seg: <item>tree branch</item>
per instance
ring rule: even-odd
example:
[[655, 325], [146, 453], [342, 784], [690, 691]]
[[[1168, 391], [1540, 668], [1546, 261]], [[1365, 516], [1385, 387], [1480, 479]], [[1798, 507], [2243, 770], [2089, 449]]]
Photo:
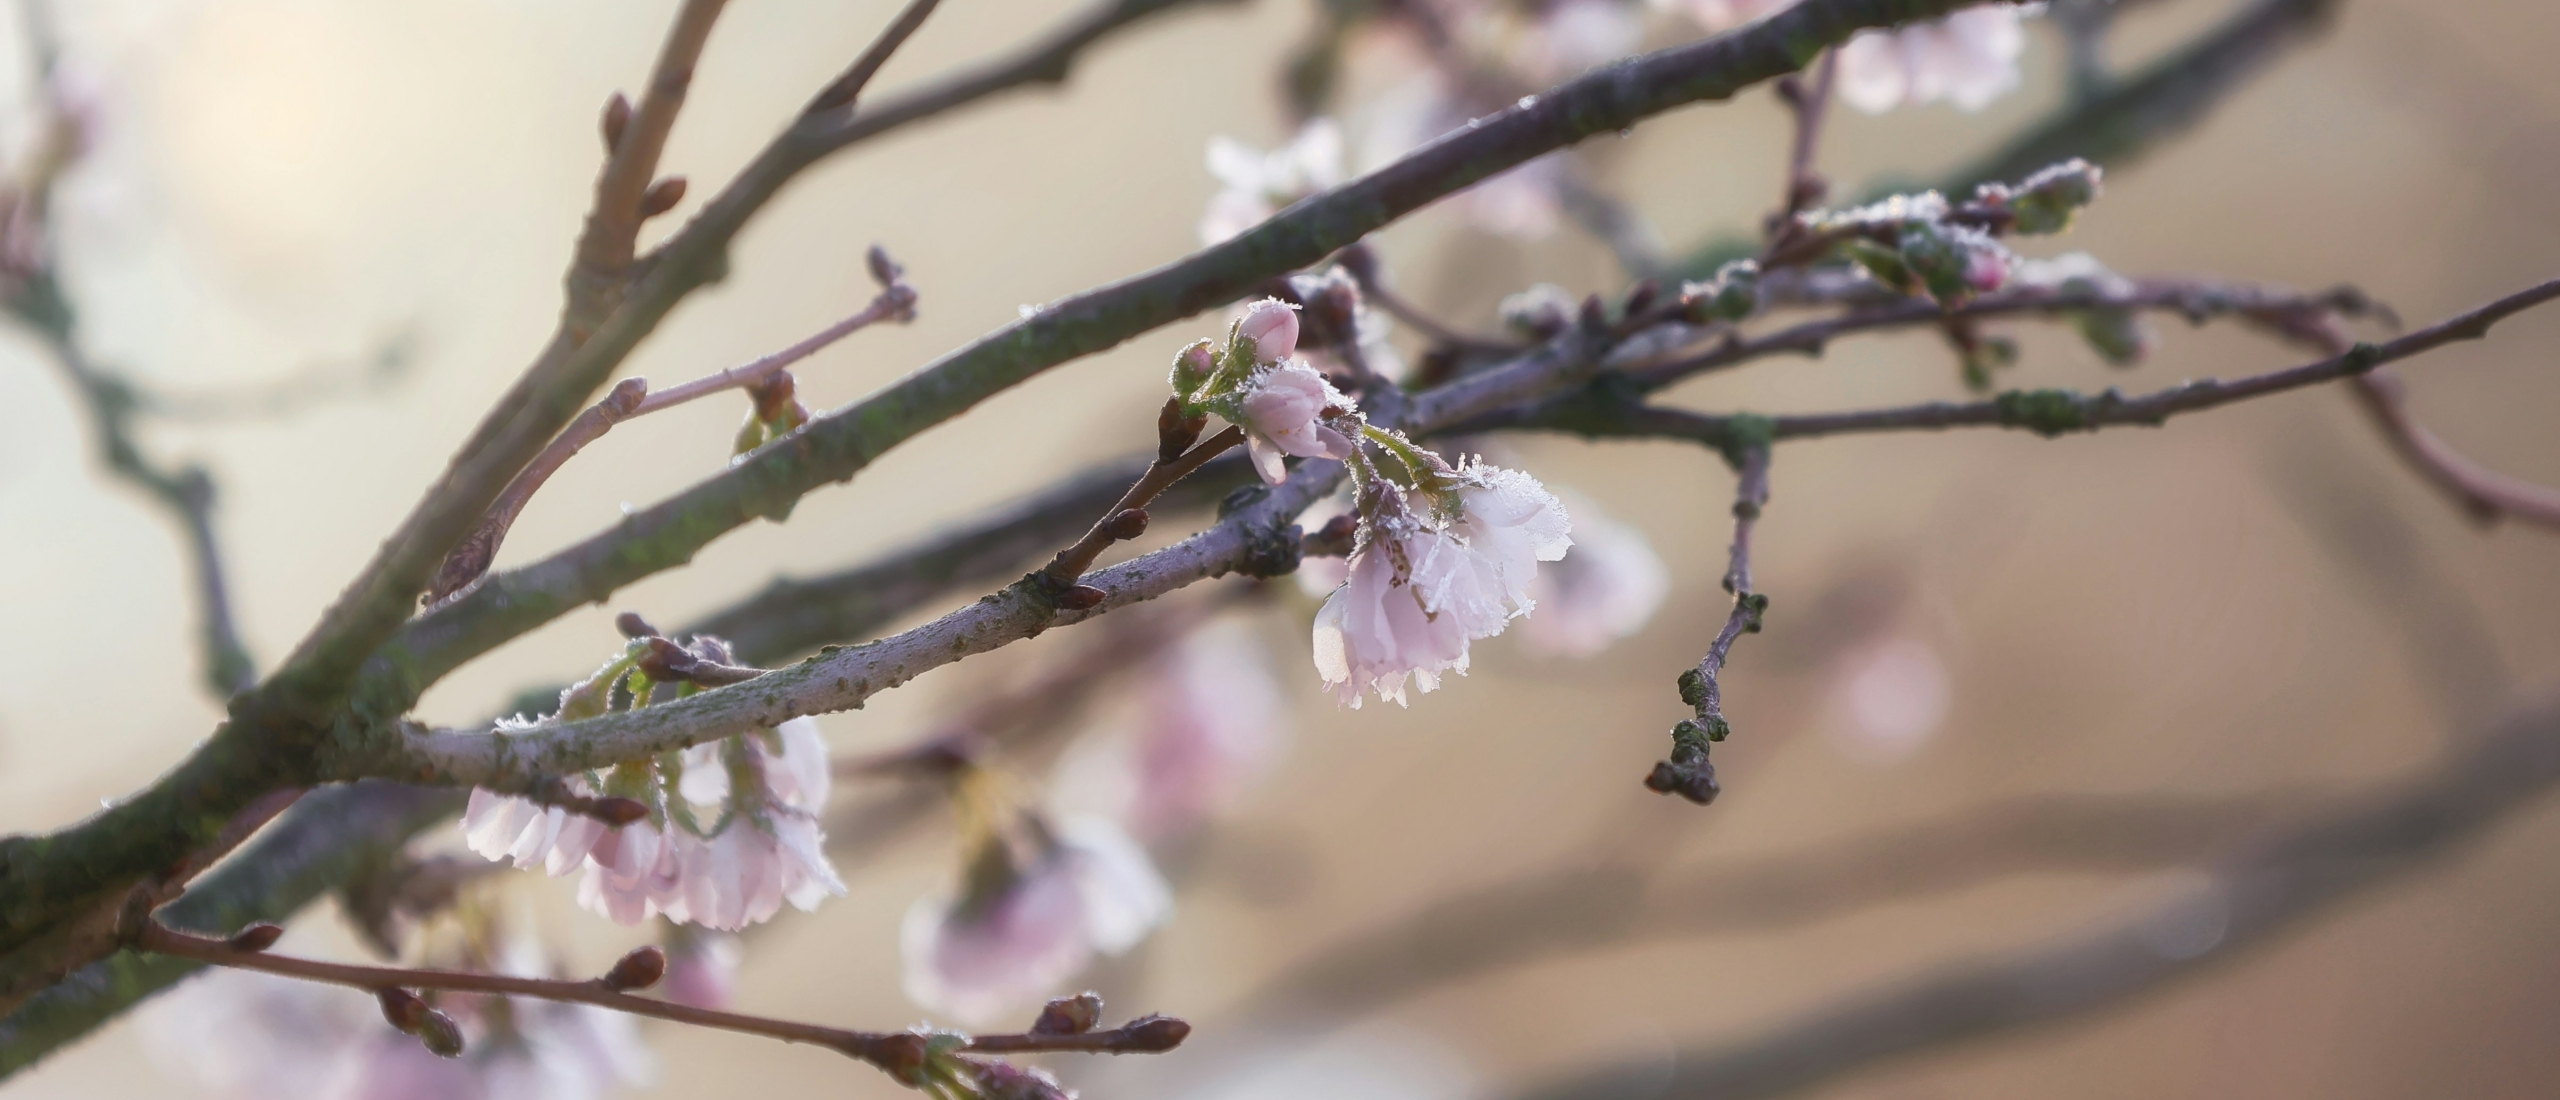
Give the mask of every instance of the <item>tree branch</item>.
[[2560, 782], [2560, 711], [2545, 709], [2522, 715], [2432, 769], [2278, 833], [2213, 866], [2206, 884], [2136, 918], [2073, 940], [1955, 966], [1908, 982], [1849, 997], [1747, 1040], [1692, 1045], [1677, 1051], [1666, 1082], [1662, 1064], [1592, 1070], [1519, 1093], [1522, 1100], [1704, 1095], [1733, 1100], [1789, 1095], [1892, 1060], [1935, 1049], [2099, 1015], [2270, 944], [2363, 894], [2441, 863], [2507, 817], [2533, 804]]
[[[718, 1010], [641, 996], [621, 990], [608, 978], [581, 980], [527, 978], [497, 974], [337, 963], [246, 949], [225, 940], [191, 934], [148, 922], [137, 931], [135, 946], [140, 950], [209, 965], [262, 972], [375, 992], [423, 989], [480, 993], [587, 1005], [655, 1019], [824, 1047], [875, 1066], [904, 1083], [925, 1065], [927, 1036], [912, 1031], [878, 1032], [850, 1030]], [[1110, 1053], [1161, 1053], [1176, 1048], [1190, 1032], [1188, 1023], [1160, 1016], [1146, 1016], [1114, 1029], [1073, 1033], [1031, 1033], [972, 1036], [963, 1043], [961, 1050], [991, 1054], [1053, 1052]]]

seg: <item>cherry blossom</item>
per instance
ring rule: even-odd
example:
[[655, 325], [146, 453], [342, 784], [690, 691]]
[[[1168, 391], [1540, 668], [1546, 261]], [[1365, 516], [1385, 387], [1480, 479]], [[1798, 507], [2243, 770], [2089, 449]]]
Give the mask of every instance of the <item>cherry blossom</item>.
[[[688, 750], [679, 757], [678, 803], [657, 802], [648, 820], [616, 828], [522, 798], [475, 790], [462, 822], [467, 842], [476, 853], [525, 868], [540, 866], [556, 876], [584, 868], [577, 896], [582, 906], [629, 926], [653, 916], [732, 931], [768, 920], [787, 902], [804, 911], [846, 890], [823, 853], [824, 837], [814, 814], [823, 807], [830, 785], [826, 749], [813, 720], [798, 717], [774, 729]], [[579, 793], [593, 793], [594, 784], [580, 777], [569, 782]]]
[[1119, 955], [1140, 942], [1170, 915], [1172, 894], [1143, 851], [1122, 829], [1099, 817], [1068, 817], [1054, 830], [1027, 814], [1018, 827], [987, 835], [977, 844], [963, 888], [952, 896], [920, 898], [904, 919], [901, 938], [905, 992], [918, 1004], [972, 1026], [995, 1024], [1025, 1011], [1057, 993], [1097, 955]]
[[1349, 579], [1330, 595], [1314, 620], [1313, 659], [1319, 673], [1342, 701], [1356, 708], [1367, 693], [1405, 706], [1408, 682], [1424, 693], [1437, 689], [1442, 673], [1467, 671], [1470, 641], [1496, 634], [1535, 605], [1528, 591], [1539, 562], [1559, 560], [1571, 544], [1570, 522], [1561, 504], [1528, 474], [1478, 463], [1432, 473], [1431, 501], [1420, 510], [1407, 503], [1407, 490], [1382, 482], [1376, 485], [1378, 500], [1351, 563]]
[[1224, 136], [1212, 138], [1207, 149], [1207, 169], [1223, 186], [1211, 199], [1198, 229], [1203, 245], [1220, 243], [1259, 224], [1281, 208], [1315, 192], [1335, 186], [1343, 180], [1344, 143], [1340, 127], [1330, 119], [1317, 118], [1307, 122], [1287, 145], [1266, 153]]
[[1353, 445], [1347, 436], [1322, 421], [1326, 410], [1348, 408], [1351, 403], [1320, 373], [1303, 363], [1291, 362], [1259, 369], [1246, 382], [1237, 400], [1241, 419], [1236, 422], [1245, 430], [1248, 452], [1259, 475], [1269, 484], [1278, 484], [1287, 477], [1284, 456], [1319, 457], [1341, 460], [1350, 457]]

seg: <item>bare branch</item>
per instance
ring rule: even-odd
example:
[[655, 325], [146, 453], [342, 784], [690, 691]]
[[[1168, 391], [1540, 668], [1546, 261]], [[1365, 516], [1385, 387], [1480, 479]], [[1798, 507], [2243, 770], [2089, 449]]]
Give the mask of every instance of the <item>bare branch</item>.
[[2520, 716], [2431, 769], [2282, 831], [2213, 866], [2206, 884], [2126, 922], [2057, 944], [1957, 965], [1911, 981], [1854, 995], [1746, 1040], [1688, 1046], [1676, 1052], [1667, 1082], [1660, 1062], [1629, 1069], [1601, 1068], [1522, 1092], [1523, 1100], [1701, 1095], [1733, 1100], [1789, 1095], [1912, 1054], [2113, 1012], [2178, 981], [2225, 964], [2333, 912], [2350, 899], [2442, 864], [2496, 825], [2540, 800], [2560, 779], [2560, 711], [2541, 709]]
[[1655, 764], [1644, 784], [1658, 793], [1679, 795], [1703, 806], [1713, 801], [1719, 790], [1710, 758], [1710, 744], [1726, 740], [1731, 728], [1721, 709], [1721, 673], [1740, 634], [1759, 632], [1769, 601], [1752, 587], [1751, 538], [1769, 494], [1769, 445], [1765, 442], [1745, 443], [1738, 448], [1738, 476], [1732, 512], [1734, 519], [1728, 569], [1721, 584], [1734, 598], [1729, 616], [1698, 665], [1680, 678], [1681, 696], [1694, 708], [1695, 720], [1679, 723], [1672, 732], [1674, 746], [1670, 757]]
[[[904, 1082], [924, 1064], [926, 1036], [915, 1032], [867, 1032], [754, 1016], [645, 997], [621, 990], [610, 978], [579, 980], [524, 978], [509, 975], [336, 963], [245, 949], [226, 940], [175, 931], [156, 923], [146, 923], [136, 933], [135, 946], [142, 950], [230, 968], [255, 971], [377, 992], [422, 989], [482, 993], [587, 1005], [650, 1018], [825, 1047], [870, 1064]], [[1189, 1035], [1189, 1025], [1168, 1017], [1146, 1016], [1114, 1029], [1076, 1033], [1025, 1033], [972, 1036], [960, 1049], [991, 1054], [1050, 1052], [1111, 1053], [1160, 1053], [1174, 1049]]]
[[2509, 517], [2547, 528], [2560, 529], [2560, 491], [2492, 470], [2469, 459], [2426, 428], [2409, 408], [2405, 384], [2395, 371], [2379, 370], [2359, 377], [2352, 392], [2397, 453], [2432, 484], [2465, 508], [2476, 520], [2490, 522]]

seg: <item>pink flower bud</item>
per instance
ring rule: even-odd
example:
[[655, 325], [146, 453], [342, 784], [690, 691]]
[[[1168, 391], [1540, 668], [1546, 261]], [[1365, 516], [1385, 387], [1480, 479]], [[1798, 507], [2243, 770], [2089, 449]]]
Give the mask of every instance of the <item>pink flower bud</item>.
[[1252, 305], [1237, 326], [1237, 336], [1252, 343], [1255, 361], [1265, 363], [1277, 363], [1294, 353], [1299, 334], [1299, 321], [1294, 307], [1275, 299], [1264, 299]]

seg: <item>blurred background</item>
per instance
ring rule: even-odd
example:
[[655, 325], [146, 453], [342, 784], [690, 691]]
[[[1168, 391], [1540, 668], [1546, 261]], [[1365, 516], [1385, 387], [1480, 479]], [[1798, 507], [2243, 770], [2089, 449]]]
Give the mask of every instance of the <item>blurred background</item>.
[[[1285, 582], [1239, 619], [1271, 645], [1292, 737], [1267, 776], [1174, 860], [1181, 912], [1151, 943], [1093, 976], [1114, 1009], [1189, 1018], [1197, 1047], [1144, 1064], [1056, 1063], [1087, 1095], [1495, 1097], [1584, 1066], [1672, 1067], [1682, 1051], [1743, 1040], [1895, 982], [2116, 925], [2195, 881], [2179, 861], [2057, 857], [1784, 919], [1541, 948], [1526, 934], [1462, 978], [1401, 980], [1388, 951], [1377, 991], [1275, 1014], [1270, 990], [1351, 937], [1524, 877], [1658, 860], [1720, 905], [1774, 867], [1854, 885], [1936, 860], [2002, 859], [1981, 813], [2052, 797], [2246, 825], [2402, 776], [2560, 674], [2560, 535], [2470, 523], [2398, 464], [2341, 393], [2321, 389], [2139, 429], [2047, 441], [2021, 433], [1912, 434], [1790, 444], [1778, 451], [1757, 569], [1772, 617], [1733, 657], [1720, 801], [1702, 809], [1638, 785], [1683, 709], [1671, 684], [1721, 626], [1731, 474], [1695, 446], [1518, 438], [1512, 460], [1643, 530], [1671, 567], [1672, 596], [1644, 631], [1594, 661], [1548, 660], [1503, 637], [1479, 645], [1473, 674], [1407, 708], [1338, 709], [1305, 661], [1311, 601]], [[298, 0], [92, 0], [60, 13], [66, 66], [95, 101], [98, 147], [64, 184], [61, 251], [95, 353], [156, 388], [205, 393], [324, 370], [368, 378], [342, 399], [228, 424], [152, 423], [146, 446], [212, 468], [245, 641], [267, 663], [291, 646], [550, 331], [564, 262], [596, 165], [596, 105], [640, 80], [673, 5], [662, 0], [469, 0], [397, 5]], [[914, 325], [862, 332], [797, 371], [811, 407], [839, 406], [1046, 301], [1188, 254], [1214, 182], [1201, 162], [1213, 134], [1268, 148], [1289, 137], [1276, 73], [1315, 14], [1306, 0], [1258, 0], [1179, 14], [1103, 44], [1062, 88], [1007, 96], [864, 146], [805, 175], [738, 242], [730, 279], [681, 308], [627, 371], [672, 383], [796, 341], [869, 297], [861, 251], [885, 244], [923, 294]], [[2560, 8], [2537, 0], [2347, 0], [2325, 34], [2241, 89], [2189, 135], [2107, 178], [2107, 195], [2063, 242], [2130, 274], [2207, 273], [2314, 288], [2352, 282], [2420, 324], [2556, 273]], [[1805, 1093], [1822, 1097], [2543, 1096], [2560, 1093], [2560, 805], [2539, 806], [2421, 874], [2335, 908], [2290, 938], [2091, 1016], [1862, 1068]], [[0, 687], [0, 828], [51, 829], [151, 780], [221, 717], [200, 684], [187, 560], [167, 516], [98, 469], [83, 410], [32, 342], [0, 328], [0, 621], [19, 643]], [[1170, 352], [1221, 323], [1204, 317], [1049, 373], [671, 571], [500, 649], [435, 688], [423, 716], [467, 723], [592, 666], [616, 646], [613, 611], [687, 623], [783, 575], [850, 565], [1102, 459], [1145, 448]], [[903, 1026], [922, 1014], [899, 993], [898, 919], [957, 869], [941, 822], [839, 864], [852, 894], [755, 935], [739, 983], [744, 1009], [855, 1026]], [[886, 0], [733, 3], [665, 160], [701, 201], [892, 14]], [[1789, 123], [1767, 89], [1601, 140], [1594, 163], [1675, 244], [1755, 228], [1778, 195]], [[2560, 483], [2560, 313], [2540, 312], [2408, 366], [2417, 407], [2438, 432], [2495, 469]], [[722, 467], [741, 402], [709, 400], [630, 426], [590, 448], [532, 503], [498, 564], [531, 561]], [[1537, 281], [1584, 293], [1624, 287], [1608, 253], [1568, 227], [1533, 242], [1489, 235], [1436, 208], [1378, 239], [1397, 284], [1451, 323], [1490, 329], [1499, 299]], [[2034, 24], [2023, 90], [1982, 111], [1835, 112], [1822, 161], [1844, 192], [1966, 164], [2062, 99], [2062, 51]], [[1692, 383], [1675, 400], [1704, 409], [1771, 412], [1904, 403], [1959, 393], [1944, 346], [1928, 336], [1859, 339]], [[662, 1095], [898, 1095], [880, 1075], [814, 1048], [653, 1026]], [[2142, 389], [2287, 365], [2300, 355], [2236, 328], [2171, 326], [2148, 365], [2118, 377], [2065, 332], [2017, 324], [2025, 358], [2003, 384]], [[1076, 651], [1063, 630], [820, 720], [841, 752], [898, 746], [959, 705]], [[881, 77], [895, 87], [1021, 42], [1064, 10], [1032, 0], [950, 0]], [[5, 1084], [23, 1098], [185, 1094], [125, 1020]], [[2128, 15], [2109, 46], [2133, 67], [2226, 15], [2225, 0], [2163, 0]], [[569, 904], [567, 883], [523, 876], [555, 941], [605, 960], [630, 937]], [[352, 954], [353, 940], [316, 909], [287, 944]], [[1608, 922], [1625, 907], [1596, 890], [1536, 921]], [[366, 364], [398, 345], [406, 364], [379, 380]]]

